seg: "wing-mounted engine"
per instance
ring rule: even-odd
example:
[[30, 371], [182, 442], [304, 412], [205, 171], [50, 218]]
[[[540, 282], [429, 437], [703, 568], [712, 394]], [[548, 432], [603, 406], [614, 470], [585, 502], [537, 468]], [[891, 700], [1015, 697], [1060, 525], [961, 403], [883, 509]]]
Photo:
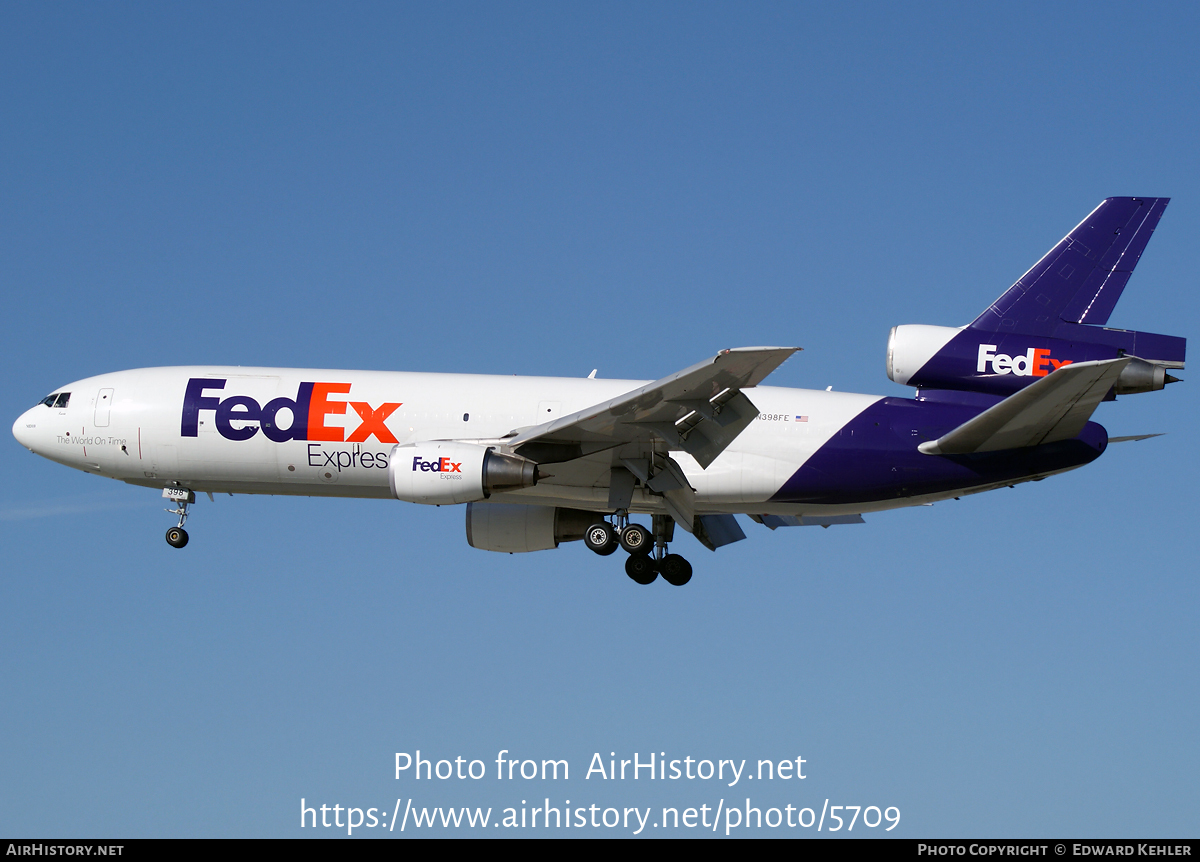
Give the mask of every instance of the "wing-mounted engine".
[[600, 520], [600, 516], [592, 512], [547, 506], [473, 502], [466, 507], [466, 530], [468, 543], [474, 548], [505, 553], [518, 553], [554, 549], [562, 542], [582, 540], [587, 529]]
[[393, 495], [400, 500], [435, 505], [466, 503], [484, 500], [494, 493], [517, 490], [536, 485], [539, 479], [538, 465], [529, 459], [496, 451], [494, 447], [454, 441], [431, 441], [422, 443], [398, 445], [393, 448], [389, 464], [389, 481]]
[[1008, 396], [1072, 363], [1100, 362], [1129, 357], [1111, 391], [1117, 394], [1155, 391], [1178, 379], [1167, 372], [1185, 367], [1186, 338], [1109, 328], [1105, 325], [1166, 206], [1166, 198], [1108, 198], [1092, 212], [972, 323], [960, 328], [919, 325], [893, 327], [888, 341], [887, 372], [892, 381], [917, 388], [958, 390]]

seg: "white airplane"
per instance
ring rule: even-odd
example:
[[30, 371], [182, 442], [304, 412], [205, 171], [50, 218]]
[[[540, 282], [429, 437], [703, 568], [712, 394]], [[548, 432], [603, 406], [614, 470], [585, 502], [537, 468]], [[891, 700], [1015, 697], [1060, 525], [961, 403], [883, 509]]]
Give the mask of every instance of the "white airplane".
[[[916, 399], [759, 386], [798, 347], [733, 348], [658, 381], [525, 377], [332, 370], [193, 366], [131, 370], [90, 377], [59, 388], [15, 421], [13, 436], [32, 452], [76, 469], [159, 490], [178, 507], [166, 541], [179, 549], [188, 543], [185, 525], [196, 492], [390, 498], [432, 505], [466, 504], [466, 539], [475, 548], [510, 553], [550, 549], [579, 538], [598, 555], [625, 549], [627, 574], [638, 583], [687, 583], [693, 567], [668, 549], [677, 525], [711, 549], [745, 538], [735, 513], [768, 527], [862, 523], [862, 513], [922, 504], [1037, 479], [1086, 464], [1102, 454], [1110, 438], [1090, 417], [1102, 399], [1162, 388], [1183, 365], [1185, 339], [1102, 328], [1165, 206], [1166, 199], [1108, 198], [971, 325], [964, 327], [901, 326], [891, 330], [887, 371], [894, 381], [918, 387]], [[631, 514], [650, 514], [651, 528], [630, 521]]]

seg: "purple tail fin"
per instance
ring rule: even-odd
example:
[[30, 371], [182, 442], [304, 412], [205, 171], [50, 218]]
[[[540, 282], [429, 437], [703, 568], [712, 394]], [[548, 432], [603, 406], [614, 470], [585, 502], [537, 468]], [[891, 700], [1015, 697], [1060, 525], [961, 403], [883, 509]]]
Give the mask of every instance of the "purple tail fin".
[[1165, 209], [1168, 198], [1107, 198], [969, 326], [958, 329], [933, 326], [900, 326], [893, 329], [888, 346], [888, 374], [894, 381], [921, 389], [965, 391], [1007, 397], [1064, 365], [1129, 357], [1134, 359], [1122, 372], [1110, 395], [1159, 390], [1177, 379], [1166, 371], [1185, 367], [1186, 338], [1105, 327], [1106, 323]]
[[1053, 336], [1062, 322], [1103, 326], [1107, 321], [1168, 203], [1168, 198], [1115, 197], [1106, 199], [971, 324], [970, 329], [992, 332]]

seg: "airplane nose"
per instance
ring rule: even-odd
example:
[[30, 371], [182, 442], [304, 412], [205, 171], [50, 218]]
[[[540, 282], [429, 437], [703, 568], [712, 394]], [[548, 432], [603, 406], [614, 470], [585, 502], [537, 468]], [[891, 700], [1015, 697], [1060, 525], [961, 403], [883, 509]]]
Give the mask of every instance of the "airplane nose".
[[34, 411], [30, 410], [23, 414], [17, 419], [12, 428], [12, 432], [15, 439], [23, 446], [33, 451], [36, 437], [36, 423], [31, 415]]

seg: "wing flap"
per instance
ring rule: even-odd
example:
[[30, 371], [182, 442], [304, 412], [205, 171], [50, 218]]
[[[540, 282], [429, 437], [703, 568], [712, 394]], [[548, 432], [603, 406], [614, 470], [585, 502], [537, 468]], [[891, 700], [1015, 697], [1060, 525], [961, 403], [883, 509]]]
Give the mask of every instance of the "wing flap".
[[695, 519], [692, 532], [701, 543], [710, 550], [714, 551], [718, 548], [745, 539], [745, 534], [735, 517], [730, 514], [713, 514], [700, 516]]
[[918, 448], [922, 453], [932, 455], [963, 454], [1029, 447], [1072, 438], [1079, 434], [1100, 402], [1107, 395], [1131, 357], [1075, 363], [1055, 370], [1041, 380], [1012, 395], [936, 440], [922, 443]]

